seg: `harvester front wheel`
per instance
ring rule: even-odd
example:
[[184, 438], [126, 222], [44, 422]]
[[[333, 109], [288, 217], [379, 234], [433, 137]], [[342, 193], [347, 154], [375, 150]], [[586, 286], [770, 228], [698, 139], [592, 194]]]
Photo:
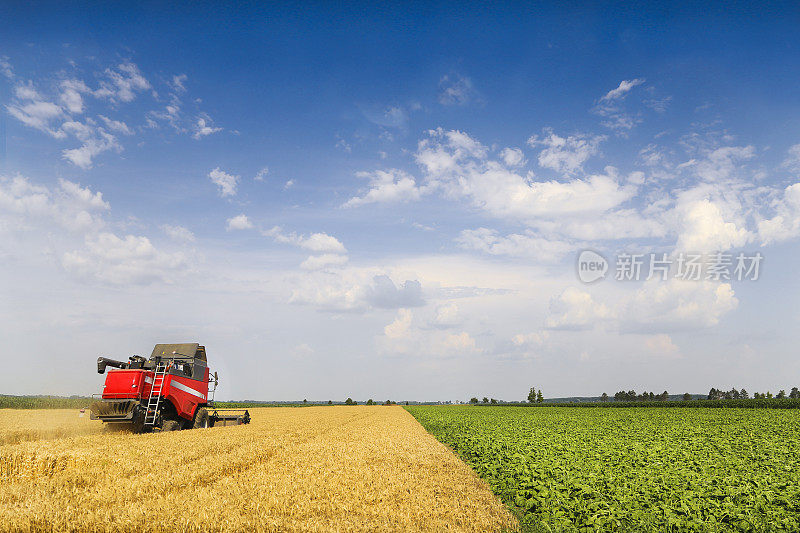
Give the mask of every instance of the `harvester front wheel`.
[[194, 420], [193, 428], [196, 429], [202, 428], [206, 428], [210, 427], [209, 413], [207, 409], [202, 407], [197, 409]]
[[178, 421], [172, 420], [165, 420], [162, 424], [162, 431], [166, 432], [167, 431], [175, 431], [181, 429], [181, 425]]

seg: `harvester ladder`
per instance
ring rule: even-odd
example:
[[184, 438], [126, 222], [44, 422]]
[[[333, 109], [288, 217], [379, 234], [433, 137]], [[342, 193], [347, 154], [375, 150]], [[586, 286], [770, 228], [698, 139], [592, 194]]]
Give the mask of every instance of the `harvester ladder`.
[[169, 369], [171, 365], [165, 362], [159, 361], [155, 368], [153, 381], [148, 399], [144, 423], [145, 426], [154, 426], [158, 417], [158, 409], [162, 395], [163, 384]]

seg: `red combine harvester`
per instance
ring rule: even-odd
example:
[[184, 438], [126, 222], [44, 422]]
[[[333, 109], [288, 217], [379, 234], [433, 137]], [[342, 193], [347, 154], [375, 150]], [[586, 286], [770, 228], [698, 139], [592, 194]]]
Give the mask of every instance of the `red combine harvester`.
[[[136, 355], [130, 357], [128, 363], [100, 357], [96, 360], [98, 373], [103, 374], [107, 367], [114, 367], [107, 374], [101, 398], [91, 405], [91, 419], [98, 419], [110, 424], [125, 426], [138, 433], [152, 430], [171, 431], [180, 429], [245, 424], [251, 422], [248, 410], [220, 409], [214, 407], [213, 395], [218, 383], [216, 371], [211, 378], [207, 362], [205, 348], [197, 343], [157, 344], [149, 359]], [[214, 384], [209, 401], [209, 382]]]

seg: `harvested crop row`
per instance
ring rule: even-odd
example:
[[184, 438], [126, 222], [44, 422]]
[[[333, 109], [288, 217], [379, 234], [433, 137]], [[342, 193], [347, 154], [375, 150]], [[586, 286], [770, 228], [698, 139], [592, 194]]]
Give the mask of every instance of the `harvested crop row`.
[[445, 447], [432, 438], [405, 410], [397, 407], [363, 407], [273, 408], [252, 410], [253, 422], [247, 426], [140, 435], [106, 434], [0, 446], [0, 522], [15, 530], [104, 531], [108, 530], [153, 531], [244, 531], [249, 530], [314, 531], [496, 531], [516, 528], [516, 522], [481, 480]]

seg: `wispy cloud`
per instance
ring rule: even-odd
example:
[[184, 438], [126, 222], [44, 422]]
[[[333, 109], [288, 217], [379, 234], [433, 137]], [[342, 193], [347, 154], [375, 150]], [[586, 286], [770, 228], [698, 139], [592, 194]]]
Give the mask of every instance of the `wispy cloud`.
[[119, 64], [116, 68], [109, 68], [105, 70], [105, 75], [106, 79], [100, 82], [100, 88], [94, 91], [95, 96], [101, 98], [106, 98], [112, 101], [130, 102], [136, 98], [137, 93], [151, 88], [150, 82], [145, 78], [139, 70], [138, 66], [130, 62]]
[[269, 174], [269, 168], [267, 167], [262, 167], [258, 172], [253, 179], [256, 181], [264, 181], [267, 177]]
[[623, 106], [623, 102], [634, 88], [641, 85], [646, 81], [642, 78], [636, 78], [634, 79], [621, 81], [619, 85], [602, 96], [593, 109], [594, 113], [604, 118], [601, 124], [623, 136], [637, 124], [642, 121], [638, 115], [626, 112]]
[[199, 139], [213, 134], [223, 130], [223, 128], [213, 126], [213, 121], [206, 114], [197, 118], [194, 128], [193, 139]]
[[0, 73], [5, 77], [10, 80], [14, 78], [14, 74], [12, 66], [7, 56], [0, 56]]
[[477, 92], [474, 87], [471, 79], [457, 74], [449, 74], [442, 77], [439, 82], [439, 93], [438, 100], [443, 105], [450, 106], [452, 105], [463, 106], [475, 101], [477, 97]]
[[601, 101], [608, 102], [622, 99], [634, 88], [644, 83], [646, 79], [640, 78], [636, 78], [631, 80], [625, 80], [621, 81], [618, 87], [607, 92], [601, 99]]

